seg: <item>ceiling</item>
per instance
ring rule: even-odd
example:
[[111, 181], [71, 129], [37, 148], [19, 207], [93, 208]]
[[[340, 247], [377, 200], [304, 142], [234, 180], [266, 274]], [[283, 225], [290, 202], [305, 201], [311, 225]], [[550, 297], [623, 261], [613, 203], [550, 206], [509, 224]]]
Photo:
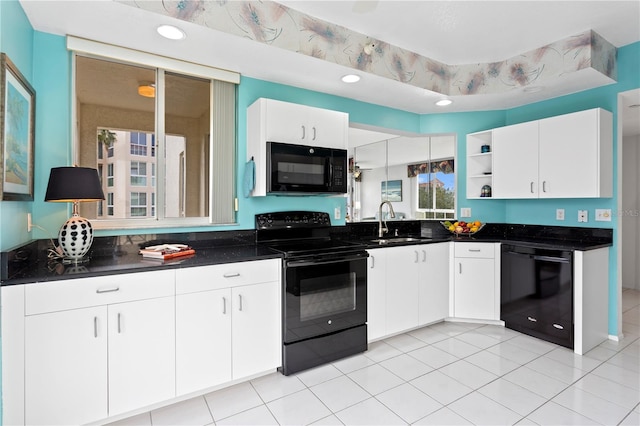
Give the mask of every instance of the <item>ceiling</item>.
[[[146, 1], [124, 3], [104, 0], [67, 1], [19, 0], [35, 30], [62, 35], [69, 34], [238, 72], [246, 76], [308, 89], [422, 114], [429, 113], [503, 109], [547, 99], [602, 84], [581, 71], [544, 87], [538, 93], [526, 93], [520, 89], [500, 94], [453, 96], [454, 103], [447, 108], [435, 107], [434, 102], [442, 97], [437, 93], [370, 73], [361, 73], [362, 81], [348, 85], [338, 79], [354, 69], [210, 28], [205, 26], [133, 7]], [[364, 0], [324, 1], [282, 0], [278, 2], [303, 13], [450, 65], [480, 63], [504, 60], [588, 30], [593, 30], [614, 46], [620, 47], [640, 40], [640, 1], [420, 1]], [[172, 23], [182, 28], [188, 36], [185, 40], [173, 41], [161, 38], [154, 30], [161, 23]]]

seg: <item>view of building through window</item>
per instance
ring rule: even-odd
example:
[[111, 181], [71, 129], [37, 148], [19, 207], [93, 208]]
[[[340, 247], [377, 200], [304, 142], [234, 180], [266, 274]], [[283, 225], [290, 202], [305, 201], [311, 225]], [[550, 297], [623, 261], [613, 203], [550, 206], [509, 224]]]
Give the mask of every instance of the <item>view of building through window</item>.
[[[98, 202], [97, 216], [113, 218], [137, 218], [156, 217], [156, 177], [157, 163], [154, 134], [137, 131], [128, 131], [116, 129], [100, 129], [98, 135], [108, 132], [112, 137], [108, 149], [103, 142], [97, 142], [97, 169], [101, 179], [104, 193], [116, 194], [119, 200], [128, 200], [127, 203], [106, 207], [113, 203], [108, 200]], [[166, 136], [167, 146], [165, 164], [166, 171], [165, 176], [175, 185], [169, 185], [166, 190], [167, 209], [166, 214], [170, 217], [183, 217], [185, 212], [184, 183], [186, 142], [184, 136]], [[107, 150], [111, 153], [110, 157], [103, 154]]]
[[426, 218], [440, 219], [455, 218], [455, 172], [446, 173], [441, 171], [436, 172], [419, 174], [417, 177], [418, 187], [418, 209], [425, 213]]

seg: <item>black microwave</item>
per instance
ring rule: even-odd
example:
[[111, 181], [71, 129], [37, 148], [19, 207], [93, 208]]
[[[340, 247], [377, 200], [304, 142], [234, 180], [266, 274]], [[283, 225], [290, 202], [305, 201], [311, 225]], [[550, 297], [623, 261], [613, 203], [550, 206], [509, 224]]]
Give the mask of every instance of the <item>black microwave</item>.
[[335, 194], [347, 192], [347, 150], [274, 142], [267, 142], [266, 154], [267, 158], [267, 193], [274, 194], [301, 194], [318, 193]]

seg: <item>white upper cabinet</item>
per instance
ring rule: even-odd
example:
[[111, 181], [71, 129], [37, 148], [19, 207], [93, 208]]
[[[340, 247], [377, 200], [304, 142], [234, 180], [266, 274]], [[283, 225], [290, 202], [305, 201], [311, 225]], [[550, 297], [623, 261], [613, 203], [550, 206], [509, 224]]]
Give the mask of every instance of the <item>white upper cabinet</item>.
[[[261, 98], [248, 108], [255, 110], [259, 114], [249, 116], [251, 120], [248, 126], [260, 126], [260, 138], [264, 142], [268, 141], [325, 147], [330, 148], [347, 149], [348, 131], [348, 114], [346, 113], [279, 101]], [[258, 122], [255, 122], [254, 117], [258, 117]]]
[[493, 129], [494, 165], [493, 169], [494, 179], [494, 185], [491, 193], [494, 198], [538, 198], [538, 121], [534, 121]]
[[602, 109], [592, 109], [570, 114], [540, 120], [539, 135], [539, 178], [540, 186], [538, 191], [541, 198], [564, 198], [613, 197], [613, 154], [612, 143], [613, 137], [612, 114]]
[[493, 198], [598, 198], [611, 197], [613, 189], [612, 113], [598, 108], [500, 128], [492, 129], [493, 161], [493, 186], [492, 190]]
[[247, 110], [247, 160], [253, 159], [255, 163], [255, 186], [252, 192], [251, 196], [266, 196], [267, 159], [266, 142], [276, 142], [347, 150], [348, 134], [348, 114], [341, 112], [323, 109], [269, 99], [259, 98]]

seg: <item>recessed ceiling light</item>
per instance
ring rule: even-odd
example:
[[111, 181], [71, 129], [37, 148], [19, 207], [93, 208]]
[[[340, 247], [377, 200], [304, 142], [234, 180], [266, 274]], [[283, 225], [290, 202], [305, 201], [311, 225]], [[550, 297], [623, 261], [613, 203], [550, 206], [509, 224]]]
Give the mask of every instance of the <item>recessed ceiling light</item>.
[[447, 106], [453, 103], [453, 101], [449, 99], [442, 99], [434, 103], [438, 106]]
[[524, 88], [523, 87], [523, 92], [531, 94], [531, 93], [535, 93], [539, 92], [543, 90], [543, 87], [541, 86], [528, 86]]
[[157, 32], [162, 36], [169, 39], [174, 40], [180, 40], [185, 38], [186, 34], [180, 29], [174, 26], [170, 25], [162, 25], [157, 28]]
[[349, 75], [344, 75], [341, 79], [343, 82], [348, 83], [354, 83], [359, 81], [360, 80], [360, 76], [353, 74], [347, 74]]

